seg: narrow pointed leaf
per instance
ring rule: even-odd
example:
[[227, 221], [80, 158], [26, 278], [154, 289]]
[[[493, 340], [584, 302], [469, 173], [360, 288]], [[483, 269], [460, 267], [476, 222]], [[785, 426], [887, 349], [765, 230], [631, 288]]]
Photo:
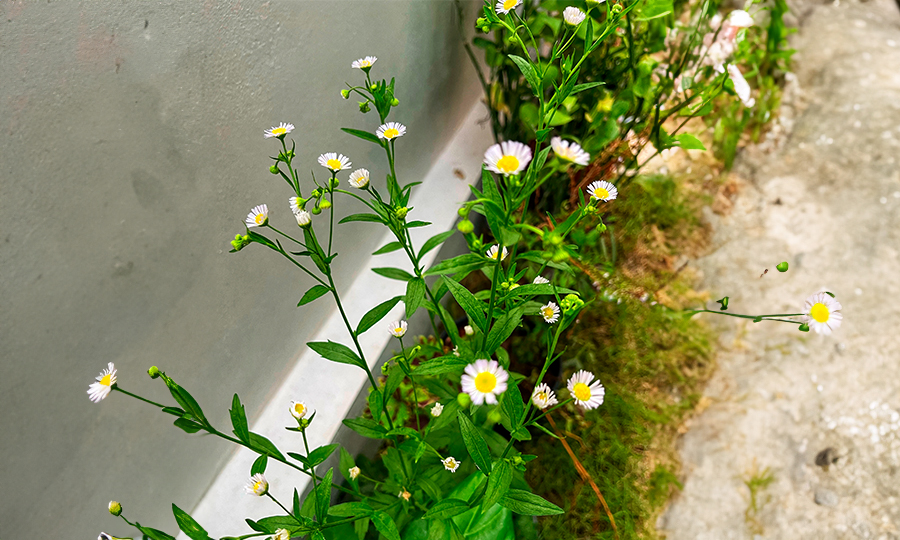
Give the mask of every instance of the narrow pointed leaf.
[[490, 452], [486, 442], [475, 426], [472, 421], [464, 411], [460, 410], [457, 414], [462, 438], [469, 454], [478, 468], [485, 474], [490, 474], [492, 468]]
[[365, 314], [360, 321], [356, 331], [356, 335], [360, 335], [371, 328], [385, 317], [403, 297], [399, 296], [396, 296], [374, 307]]

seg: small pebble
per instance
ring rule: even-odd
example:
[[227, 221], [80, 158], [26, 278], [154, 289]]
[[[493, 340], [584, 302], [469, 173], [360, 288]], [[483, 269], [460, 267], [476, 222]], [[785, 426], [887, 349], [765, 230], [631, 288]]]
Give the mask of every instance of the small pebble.
[[885, 197], [881, 197], [879, 200], [881, 204], [886, 204], [887, 202], [887, 198]]
[[834, 492], [825, 488], [817, 487], [814, 496], [814, 502], [820, 506], [834, 507], [839, 504], [839, 496]]

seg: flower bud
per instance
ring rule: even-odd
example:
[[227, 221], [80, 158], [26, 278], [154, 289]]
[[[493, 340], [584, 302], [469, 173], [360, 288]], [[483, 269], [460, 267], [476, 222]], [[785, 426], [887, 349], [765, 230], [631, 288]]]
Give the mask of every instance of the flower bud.
[[616, 15], [620, 14], [623, 10], [623, 9], [622, 5], [617, 3], [612, 6], [611, 10], [614, 15]]
[[442, 404], [438, 402], [433, 406], [430, 412], [433, 417], [439, 417], [442, 413], [444, 408]]
[[359, 109], [361, 113], [366, 113], [370, 111], [370, 107], [368, 102], [359, 102]]
[[488, 417], [489, 422], [493, 424], [499, 423], [502, 419], [501, 414], [499, 408], [495, 408], [489, 412]]
[[807, 324], [801, 324], [798, 329], [803, 332], [809, 332], [810, 328]]
[[342, 97], [345, 99], [349, 99], [350, 93], [351, 92], [347, 89], [342, 89], [340, 92]]
[[373, 83], [370, 87], [371, 92], [372, 91], [376, 91], [378, 88], [377, 84]]
[[786, 262], [782, 262], [777, 265], [776, 264], [776, 269], [780, 272], [785, 272], [788, 270], [789, 266], [788, 262], [784, 261]]
[[279, 169], [277, 164], [273, 164], [269, 169], [270, 173], [274, 174], [278, 174], [279, 173]]
[[458, 215], [463, 218], [465, 218], [469, 215], [470, 211], [467, 205], [464, 205], [458, 209]]
[[335, 176], [330, 180], [330, 184], [329, 184], [331, 189], [334, 189], [338, 187], [340, 183], [339, 179]]
[[567, 294], [560, 302], [560, 303], [564, 313], [568, 314], [580, 310], [584, 305], [584, 303], [577, 294]]
[[152, 366], [152, 367], [148, 369], [148, 375], [152, 378], [150, 379], [155, 379], [159, 377], [160, 376], [160, 372], [157, 366]]
[[395, 107], [399, 105], [399, 101], [397, 98], [393, 98], [391, 102], [392, 107]]
[[110, 501], [108, 507], [110, 514], [114, 516], [119, 516], [122, 512], [122, 507], [120, 503], [116, 501]]
[[457, 228], [462, 234], [469, 234], [473, 232], [474, 226], [472, 222], [467, 219], [463, 219], [458, 223]]
[[324, 192], [319, 188], [317, 188], [311, 192], [310, 197], [311, 198], [318, 198], [322, 196]]
[[471, 404], [471, 398], [466, 392], [462, 392], [457, 395], [457, 402], [461, 408], [466, 408]]
[[320, 207], [318, 206], [316, 206], [312, 208], [311, 213], [314, 215], [319, 215], [321, 212], [322, 211]]
[[407, 215], [409, 210], [407, 207], [400, 207], [395, 209], [394, 213], [396, 218], [400, 220], [404, 220]]
[[323, 198], [319, 203], [319, 208], [323, 210], [327, 210], [327, 209], [331, 208], [332, 204], [328, 199]]

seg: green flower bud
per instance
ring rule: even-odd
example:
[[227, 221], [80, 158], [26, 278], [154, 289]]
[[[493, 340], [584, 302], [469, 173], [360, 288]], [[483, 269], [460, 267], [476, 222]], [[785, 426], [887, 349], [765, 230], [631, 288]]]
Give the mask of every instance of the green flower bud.
[[275, 174], [279, 174], [279, 169], [277, 164], [273, 164], [269, 169], [270, 173]]
[[620, 14], [623, 10], [623, 6], [617, 3], [612, 6], [611, 10], [614, 15], [616, 15]]
[[339, 179], [335, 176], [330, 180], [330, 184], [329, 184], [331, 189], [334, 189], [338, 187], [340, 183]]
[[110, 514], [114, 516], [119, 516], [122, 512], [122, 507], [120, 503], [115, 501], [110, 501], [108, 507]]
[[469, 234], [473, 232], [474, 226], [472, 222], [467, 219], [463, 219], [458, 223], [457, 228], [462, 234]]
[[502, 417], [499, 408], [495, 408], [489, 412], [488, 417], [489, 422], [495, 424], [500, 422]]
[[323, 198], [320, 202], [318, 207], [322, 210], [326, 210], [330, 208], [331, 208], [332, 204], [329, 200]]
[[345, 99], [349, 99], [350, 93], [351, 92], [347, 89], [342, 89], [340, 92], [342, 97]]
[[322, 190], [319, 188], [317, 188], [311, 192], [310, 196], [311, 200], [313, 198], [320, 198], [323, 194]]
[[376, 91], [378, 88], [377, 84], [373, 83], [370, 87], [371, 92], [372, 91]]
[[370, 107], [368, 102], [359, 102], [359, 109], [361, 113], [366, 113], [370, 111]]
[[522, 456], [515, 456], [510, 460], [512, 465], [516, 466], [520, 466], [525, 464], [525, 461], [520, 457]]
[[319, 215], [321, 212], [322, 211], [320, 207], [318, 206], [316, 206], [312, 208], [311, 213], [314, 215]]
[[462, 392], [457, 395], [457, 401], [461, 408], [466, 408], [470, 405], [471, 401], [471, 397], [466, 393]]
[[776, 269], [780, 272], [785, 272], [788, 270], [789, 266], [788, 262], [782, 262], [777, 265], [776, 264]]
[[564, 313], [567, 314], [574, 313], [580, 310], [584, 305], [584, 303], [577, 294], [569, 294], [563, 298], [560, 303]]
[[569, 259], [568, 253], [564, 249], [560, 248], [553, 252], [552, 259], [556, 263], [564, 262]]
[[409, 210], [407, 207], [399, 207], [401, 208], [396, 208], [394, 212], [396, 218], [400, 220], [404, 220], [407, 215]]
[[803, 332], [809, 332], [810, 328], [807, 324], [801, 324], [798, 329]]
[[724, 311], [728, 309], [729, 301], [730, 297], [726, 296], [721, 299], [716, 301], [716, 302], [720, 304], [720, 311]]
[[160, 371], [157, 366], [152, 366], [152, 367], [148, 369], [148, 375], [153, 379], [157, 379], [160, 375]]
[[458, 209], [458, 215], [463, 218], [465, 218], [469, 215], [470, 211], [470, 210], [466, 204]]
[[599, 233], [604, 233], [607, 229], [607, 227], [605, 223], [601, 222], [600, 224], [596, 226], [595, 230]]
[[399, 100], [396, 98], [394, 98], [391, 102], [392, 107], [397, 107], [399, 104]]

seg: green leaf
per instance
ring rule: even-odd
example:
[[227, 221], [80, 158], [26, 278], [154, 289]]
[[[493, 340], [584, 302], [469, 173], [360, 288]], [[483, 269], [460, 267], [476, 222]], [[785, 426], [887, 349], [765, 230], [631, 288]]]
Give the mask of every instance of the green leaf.
[[686, 133], [682, 133], [674, 137], [678, 142], [678, 146], [686, 150], [690, 149], [705, 150], [707, 149], [703, 144], [698, 138], [693, 135]]
[[273, 516], [259, 519], [256, 525], [265, 532], [273, 535], [278, 529], [283, 528], [298, 536], [304, 534], [311, 532], [315, 527], [315, 523], [304, 517], [300, 517], [299, 520], [291, 516]]
[[267, 467], [268, 456], [265, 454], [261, 454], [253, 463], [251, 467], [250, 474], [251, 477], [257, 474], [264, 473]]
[[486, 442], [475, 426], [465, 412], [460, 410], [457, 414], [462, 438], [465, 445], [476, 466], [485, 474], [490, 474], [492, 469], [490, 452]]
[[593, 81], [595, 82], [590, 82], [576, 85], [572, 91], [572, 95], [576, 94], [583, 91], [599, 86], [603, 85], [605, 83], [602, 81]]
[[512, 479], [512, 468], [506, 460], [500, 460], [494, 467], [488, 479], [487, 487], [481, 505], [482, 512], [490, 508], [502, 498], [509, 490], [509, 486]]
[[374, 134], [361, 130], [349, 128], [340, 128], [344, 132], [359, 138], [376, 144], [383, 147], [382, 141]]
[[366, 369], [367, 367], [357, 354], [348, 347], [342, 344], [329, 341], [327, 342], [308, 342], [307, 345], [308, 346], [323, 357], [327, 359], [335, 362], [353, 365]]
[[237, 393], [235, 393], [233, 397], [232, 406], [230, 410], [230, 414], [234, 432], [238, 439], [244, 442], [249, 442], [249, 429], [244, 407], [241, 402]]
[[424, 255], [444, 242], [454, 234], [455, 230], [451, 228], [451, 230], [435, 235], [428, 239], [421, 248], [417, 258], [420, 262]]
[[396, 296], [374, 307], [365, 314], [360, 321], [356, 331], [357, 336], [365, 332], [383, 319], [400, 300], [402, 296]]
[[349, 470], [356, 466], [355, 461], [351, 455], [347, 452], [345, 448], [341, 447], [340, 449], [339, 464], [339, 472], [355, 489], [357, 486], [357, 480], [350, 480]]
[[488, 335], [485, 350], [486, 354], [492, 354], [503, 342], [507, 340], [519, 325], [523, 315], [524, 309], [520, 307], [511, 310], [498, 319], [491, 328]]
[[424, 275], [437, 275], [454, 274], [462, 272], [470, 272], [479, 269], [490, 263], [487, 259], [479, 254], [467, 253], [441, 262], [431, 267]]
[[373, 511], [372, 507], [364, 502], [347, 502], [330, 507], [327, 514], [338, 517], [351, 517], [365, 515], [372, 513]]
[[371, 254], [373, 255], [378, 255], [392, 252], [400, 249], [404, 246], [400, 242], [396, 241], [388, 243]]
[[412, 222], [407, 222], [407, 228], [414, 228], [428, 226], [432, 224], [431, 222], [423, 221], [410, 221]]
[[249, 432], [249, 445], [251, 448], [259, 453], [267, 454], [282, 461], [286, 460], [283, 455], [272, 442], [263, 436], [252, 432]]
[[382, 389], [384, 396], [389, 397], [393, 395], [393, 394], [400, 385], [404, 377], [404, 371], [395, 365], [391, 369]]
[[407, 281], [407, 287], [406, 294], [404, 299], [407, 319], [411, 318], [417, 309], [424, 303], [426, 288], [424, 279], [418, 277]]
[[333, 468], [330, 468], [316, 488], [316, 502], [317, 514], [320, 518], [320, 521], [324, 522], [324, 519], [328, 512], [331, 498], [331, 491], [333, 476]]
[[332, 444], [319, 447], [311, 451], [307, 457], [307, 462], [310, 467], [314, 467], [325, 461], [334, 451], [339, 445], [337, 444]]
[[339, 223], [340, 224], [351, 222], [372, 222], [385, 223], [378, 215], [366, 213], [358, 213], [356, 214], [352, 214], [345, 217], [340, 220]]
[[172, 504], [172, 510], [179, 528], [189, 537], [193, 540], [206, 540], [210, 538], [206, 530], [202, 527], [189, 515], [174, 504]]
[[328, 293], [331, 289], [322, 285], [318, 284], [307, 290], [303, 296], [300, 300], [297, 305], [298, 307], [309, 303]]
[[391, 279], [403, 281], [409, 281], [415, 277], [410, 274], [404, 270], [396, 268], [373, 268], [372, 271], [384, 277]]
[[414, 370], [415, 376], [431, 376], [460, 371], [466, 366], [469, 362], [459, 357], [452, 355], [448, 355], [427, 360], [417, 366]]
[[445, 276], [444, 280], [453, 296], [468, 315], [472, 319], [473, 323], [484, 331], [485, 330], [486, 322], [484, 311], [484, 303], [476, 298], [471, 292], [448, 276]]
[[293, 495], [292, 511], [295, 516], [300, 516], [301, 505], [299, 495], [297, 488], [294, 488]]
[[184, 418], [179, 418], [174, 421], [174, 425], [179, 428], [190, 434], [196, 433], [202, 429], [202, 425], [191, 420]]
[[541, 87], [539, 78], [534, 68], [530, 62], [518, 56], [509, 54], [509, 57], [519, 68], [532, 90], [535, 96], [540, 96], [541, 92]]
[[564, 513], [563, 509], [547, 501], [539, 496], [523, 490], [513, 489], [509, 489], [505, 496], [501, 498], [499, 502], [502, 506], [519, 514], [533, 516], [537, 516], [556, 515]]
[[469, 506], [467, 502], [454, 498], [448, 498], [439, 502], [430, 508], [422, 517], [425, 519], [444, 520], [469, 510]]
[[185, 389], [177, 384], [170, 378], [166, 376], [165, 381], [173, 397], [186, 412], [195, 420], [199, 423], [205, 425], [209, 424], [199, 405], [190, 393]]
[[135, 522], [135, 526], [145, 535], [153, 540], [175, 540], [174, 537], [160, 530], [148, 527], [142, 527], [139, 523]]
[[371, 518], [377, 530], [388, 540], [401, 540], [397, 527], [392, 518], [386, 512], [378, 511], [372, 514]]
[[564, 294], [577, 294], [577, 292], [568, 288], [558, 287], [554, 289], [554, 285], [549, 283], [541, 284], [535, 284], [526, 284], [516, 288], [510, 294], [514, 296], [524, 297], [524, 296]]
[[347, 419], [343, 420], [343, 424], [361, 435], [365, 437], [376, 439], [382, 439], [386, 435], [387, 430], [379, 424], [369, 419], [363, 418], [356, 418], [354, 419]]
[[503, 411], [509, 419], [511, 424], [509, 428], [509, 432], [515, 432], [521, 426], [522, 418], [525, 408], [522, 396], [517, 385], [510, 379], [506, 392], [501, 397], [502, 402], [501, 407]]

